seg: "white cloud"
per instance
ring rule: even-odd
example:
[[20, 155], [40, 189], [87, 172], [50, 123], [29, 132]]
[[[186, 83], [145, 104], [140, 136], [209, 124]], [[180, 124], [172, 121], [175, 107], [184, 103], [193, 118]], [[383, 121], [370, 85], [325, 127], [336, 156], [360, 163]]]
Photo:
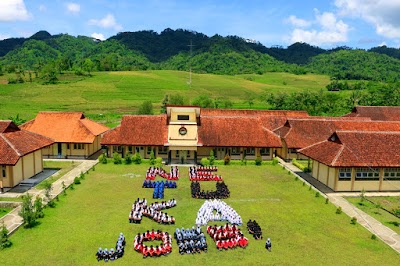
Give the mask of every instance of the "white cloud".
[[[336, 44], [342, 42], [346, 42], [348, 39], [348, 33], [350, 29], [348, 25], [343, 22], [342, 20], [338, 20], [335, 14], [330, 12], [326, 12], [322, 13], [315, 9], [315, 21], [308, 21], [296, 18], [293, 15], [294, 19], [289, 19], [295, 27], [292, 32], [290, 38], [289, 37], [291, 43], [298, 42], [305, 42], [309, 44], [316, 45], [329, 45]], [[309, 27], [311, 29], [302, 29]]]
[[0, 40], [2, 40], [10, 38], [10, 37], [11, 36], [7, 35], [0, 34]]
[[116, 21], [113, 15], [111, 14], [107, 14], [105, 17], [99, 20], [94, 19], [90, 19], [88, 23], [90, 24], [88, 25], [93, 25], [104, 28], [111, 28], [117, 31], [121, 30], [122, 28], [122, 26], [116, 22]]
[[307, 21], [303, 19], [298, 18], [295, 16], [291, 15], [286, 21], [292, 25], [296, 27], [298, 27], [302, 28], [307, 27], [311, 25], [311, 22]]
[[360, 18], [374, 26], [377, 34], [390, 38], [400, 38], [400, 1], [396, 0], [378, 0], [380, 1], [372, 0], [336, 0], [335, 3], [339, 10], [339, 14], [343, 16], [354, 17]]
[[31, 14], [27, 11], [25, 4], [23, 0], [1, 0], [0, 3], [0, 22], [2, 21], [4, 22], [22, 20], [27, 20], [31, 18]]
[[76, 3], [67, 3], [66, 6], [68, 13], [75, 14], [79, 14], [80, 10], [80, 5]]
[[92, 37], [96, 39], [98, 39], [102, 41], [106, 40], [105, 36], [101, 33], [92, 33], [91, 36]]

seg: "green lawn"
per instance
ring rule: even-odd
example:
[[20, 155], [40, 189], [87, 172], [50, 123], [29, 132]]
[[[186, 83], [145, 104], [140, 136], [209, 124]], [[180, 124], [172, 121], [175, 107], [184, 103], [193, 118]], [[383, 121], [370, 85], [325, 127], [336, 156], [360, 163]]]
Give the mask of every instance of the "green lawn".
[[396, 225], [400, 224], [400, 218], [397, 217], [382, 209], [382, 207], [390, 211], [394, 209], [400, 209], [400, 197], [368, 197], [369, 201], [365, 200], [362, 203], [360, 197], [350, 197], [346, 199], [357, 207], [363, 211], [367, 213], [379, 221], [384, 225], [390, 228], [399, 234], [400, 234], [400, 227]]
[[381, 265], [384, 260], [384, 265], [398, 265], [399, 255], [389, 247], [379, 240], [371, 240], [371, 233], [359, 225], [350, 225], [350, 216], [334, 214], [336, 209], [332, 204], [325, 204], [324, 197], [315, 197], [315, 192], [310, 190], [279, 166], [219, 166], [218, 174], [222, 175], [231, 192], [231, 198], [224, 200], [241, 215], [243, 220], [256, 219], [262, 228], [264, 237], [271, 237], [274, 250], [270, 253], [264, 249], [264, 241], [256, 241], [245, 231], [245, 226], [240, 227], [250, 241], [248, 248], [220, 252], [216, 249], [212, 240], [206, 235], [210, 251], [206, 254], [180, 256], [174, 240], [172, 253], [167, 257], [142, 259], [141, 255], [133, 250], [132, 244], [135, 235], [146, 230], [159, 229], [173, 233], [176, 227], [190, 227], [194, 225], [197, 212], [204, 201], [190, 198], [190, 183], [187, 176], [187, 168], [181, 168], [181, 178], [178, 182], [178, 189], [166, 189], [165, 199], [175, 198], [178, 206], [167, 211], [177, 218], [176, 226], [159, 225], [145, 217], [141, 224], [129, 224], [128, 214], [135, 199], [145, 197], [152, 203], [152, 189], [141, 189], [147, 165], [114, 165], [110, 163], [106, 165], [99, 165], [87, 175], [80, 185], [75, 185], [73, 190], [68, 190], [67, 196], [61, 196], [56, 208], [45, 210], [45, 217], [40, 220], [41, 224], [33, 229], [20, 229], [10, 238], [14, 246], [0, 252], [0, 261], [5, 265], [98, 265], [94, 255], [99, 247], [113, 248], [120, 232], [126, 234], [127, 242], [125, 256], [112, 265], [156, 265], [246, 265], [360, 265]]
[[0, 208], [0, 218], [4, 216], [12, 210], [12, 208]]
[[[43, 163], [44, 168], [53, 169], [60, 169], [57, 172], [45, 180], [50, 181], [48, 182], [52, 183], [56, 181], [65, 174], [73, 169], [78, 165], [81, 163], [79, 162], [74, 162], [52, 161], [48, 161], [44, 160]], [[44, 189], [45, 187], [43, 181], [37, 185], [36, 188], [39, 189]]]
[[254, 98], [254, 103], [251, 108], [259, 109], [268, 107], [266, 103], [261, 100], [264, 93], [287, 92], [324, 89], [329, 82], [329, 77], [320, 75], [295, 75], [287, 73], [267, 73], [263, 75], [241, 75], [235, 76], [204, 74], [192, 74], [192, 87], [188, 86], [189, 73], [180, 71], [171, 71], [160, 70], [156, 71], [106, 72], [95, 72], [92, 77], [83, 77], [73, 78], [68, 81], [63, 80], [65, 76], [60, 76], [60, 83], [53, 85], [43, 85], [36, 82], [20, 84], [7, 84], [7, 79], [13, 74], [6, 74], [0, 77], [0, 119], [6, 119], [17, 114], [24, 119], [33, 119], [39, 111], [84, 111], [89, 117], [112, 126], [119, 124], [122, 114], [135, 114], [141, 103], [146, 100], [151, 100], [157, 113], [165, 94], [180, 94], [186, 98], [186, 104], [190, 104], [194, 98], [200, 95], [207, 95], [213, 99], [220, 98], [224, 99], [229, 98], [233, 104], [233, 108], [250, 108], [247, 99]]

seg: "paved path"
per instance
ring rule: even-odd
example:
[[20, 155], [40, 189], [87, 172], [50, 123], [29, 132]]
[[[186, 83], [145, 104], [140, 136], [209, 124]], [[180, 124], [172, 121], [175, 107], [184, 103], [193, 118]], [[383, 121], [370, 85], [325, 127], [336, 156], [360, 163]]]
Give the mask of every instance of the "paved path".
[[[341, 207], [343, 212], [347, 214], [350, 217], [356, 217], [358, 223], [374, 234], [400, 254], [400, 235], [391, 229], [381, 223], [374, 218], [359, 209], [347, 201], [344, 197], [350, 196], [359, 196], [361, 192], [335, 192], [316, 180], [303, 172], [291, 163], [286, 162], [279, 158], [278, 157], [279, 164], [283, 166], [309, 185], [315, 190], [320, 191], [325, 198], [329, 198], [330, 202], [337, 207]], [[400, 192], [369, 192], [364, 195], [367, 196], [400, 196]]]
[[[96, 160], [82, 160], [80, 164], [53, 183], [53, 187], [51, 195], [53, 199], [62, 192], [62, 181], [67, 187], [73, 182], [75, 177], [80, 175], [81, 172], [85, 173], [99, 162]], [[0, 219], [0, 224], [2, 220], [9, 231], [9, 234], [12, 234], [18, 227], [22, 225], [22, 219], [18, 214], [22, 206], [19, 206], [6, 215]], [[43, 198], [45, 190], [40, 190], [33, 188], [22, 194], [20, 193], [6, 193], [0, 194], [0, 197], [19, 197], [27, 193], [34, 196], [33, 198], [38, 196]], [[73, 160], [76, 162], [79, 160]]]

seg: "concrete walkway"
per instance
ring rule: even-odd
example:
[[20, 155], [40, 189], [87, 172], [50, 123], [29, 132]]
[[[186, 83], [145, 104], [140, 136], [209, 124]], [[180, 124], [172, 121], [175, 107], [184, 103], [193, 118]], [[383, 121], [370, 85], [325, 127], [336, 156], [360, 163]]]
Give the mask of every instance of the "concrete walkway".
[[[76, 162], [81, 162], [80, 164], [53, 183], [51, 197], [54, 198], [58, 195], [63, 191], [62, 186], [62, 181], [67, 187], [73, 183], [75, 177], [80, 176], [81, 172], [85, 173], [99, 162], [96, 160], [73, 160]], [[21, 206], [19, 206], [6, 215], [0, 219], [0, 223], [3, 221], [10, 234], [12, 234], [17, 228], [23, 224], [22, 219], [18, 214], [21, 209]], [[33, 200], [38, 196], [44, 199], [45, 190], [40, 190], [33, 188], [24, 193], [11, 193], [7, 192], [0, 195], [0, 197], [14, 198], [19, 197], [28, 193], [33, 196]]]
[[[347, 201], [344, 197], [359, 196], [360, 192], [339, 193], [334, 191], [315, 179], [309, 176], [309, 174], [304, 173], [291, 163], [285, 162], [281, 158], [277, 158], [280, 164], [297, 176], [304, 182], [311, 186], [315, 190], [321, 192], [323, 197], [329, 198], [330, 202], [337, 207], [341, 207], [343, 212], [350, 217], [356, 217], [358, 223], [374, 234], [400, 254], [400, 235], [391, 229], [381, 223], [374, 218], [359, 209]], [[400, 196], [400, 192], [370, 192], [365, 194], [365, 196]]]

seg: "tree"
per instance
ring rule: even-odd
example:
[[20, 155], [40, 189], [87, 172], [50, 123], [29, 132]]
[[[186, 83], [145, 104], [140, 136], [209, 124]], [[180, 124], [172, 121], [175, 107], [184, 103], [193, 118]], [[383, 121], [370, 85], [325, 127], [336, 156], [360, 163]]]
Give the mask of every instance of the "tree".
[[0, 249], [4, 249], [10, 247], [12, 244], [10, 240], [8, 238], [8, 234], [9, 232], [4, 223], [4, 221], [2, 221], [2, 224], [0, 228]]
[[57, 83], [58, 79], [57, 74], [57, 69], [54, 62], [51, 62], [44, 66], [41, 71], [42, 73], [42, 77], [45, 81], [46, 84], [53, 84]]
[[200, 95], [193, 100], [192, 104], [196, 106], [200, 106], [202, 108], [209, 108], [213, 107], [213, 102], [211, 98], [207, 95]]
[[174, 105], [184, 105], [184, 103], [185, 101], [183, 96], [179, 94], [174, 94], [176, 95], [171, 95], [169, 98], [169, 104]]
[[93, 70], [94, 65], [93, 61], [89, 58], [85, 59], [85, 60], [83, 64], [83, 70], [87, 72], [89, 76], [91, 75], [91, 71]]
[[11, 120], [18, 126], [26, 122], [26, 120], [21, 118], [18, 113], [16, 116], [12, 116], [7, 119]]
[[151, 102], [151, 101], [147, 100], [149, 101], [144, 101], [139, 108], [138, 113], [140, 115], [152, 115], [153, 113], [153, 106]]
[[167, 113], [167, 109], [166, 107], [169, 103], [169, 96], [166, 94], [164, 97], [163, 102], [162, 100], [161, 111], [160, 109], [161, 114], [165, 114]]
[[36, 216], [35, 209], [32, 202], [32, 195], [29, 194], [29, 193], [21, 197], [23, 201], [22, 203], [21, 210], [19, 213], [19, 214], [23, 219], [24, 226], [27, 228], [31, 228], [35, 226], [36, 224]]

